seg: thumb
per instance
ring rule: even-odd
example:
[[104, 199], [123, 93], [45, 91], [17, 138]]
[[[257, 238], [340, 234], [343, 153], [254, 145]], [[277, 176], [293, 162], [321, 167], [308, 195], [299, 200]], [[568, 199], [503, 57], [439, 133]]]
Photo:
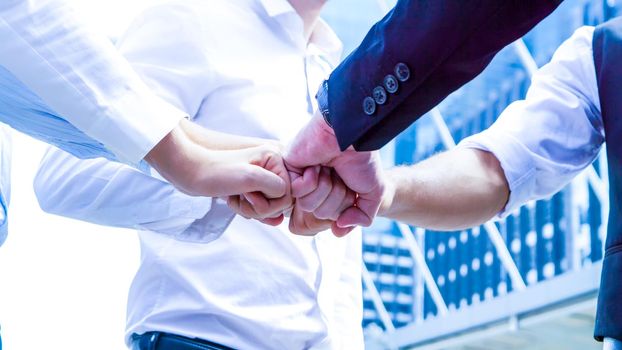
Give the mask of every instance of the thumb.
[[288, 185], [284, 179], [277, 175], [261, 167], [253, 165], [248, 165], [242, 183], [240, 193], [254, 192], [256, 191], [261, 192], [268, 198], [280, 198], [286, 195]]
[[355, 207], [350, 207], [341, 213], [336, 223], [337, 228], [346, 229], [356, 226], [368, 226], [371, 224], [371, 220], [367, 214], [359, 208]]
[[321, 170], [321, 166], [312, 166], [304, 169], [302, 175], [294, 175], [291, 180], [292, 188], [292, 195], [297, 198], [303, 197], [316, 190], [318, 186], [319, 176]]

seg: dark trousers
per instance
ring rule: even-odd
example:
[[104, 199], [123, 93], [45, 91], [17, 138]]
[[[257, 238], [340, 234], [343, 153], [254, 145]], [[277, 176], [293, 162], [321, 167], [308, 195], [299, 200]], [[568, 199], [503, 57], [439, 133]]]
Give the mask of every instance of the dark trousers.
[[185, 337], [177, 335], [160, 332], [148, 332], [142, 335], [134, 334], [132, 337], [132, 350], [234, 350], [232, 348], [205, 340]]

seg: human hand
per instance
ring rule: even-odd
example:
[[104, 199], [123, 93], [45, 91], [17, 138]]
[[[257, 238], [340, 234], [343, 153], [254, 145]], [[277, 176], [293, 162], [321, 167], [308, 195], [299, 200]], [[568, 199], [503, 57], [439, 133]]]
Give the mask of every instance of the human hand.
[[377, 152], [357, 152], [351, 148], [343, 152], [340, 151], [334, 132], [326, 123], [320, 114], [316, 113], [310, 123], [300, 131], [298, 135], [290, 146], [285, 156], [285, 160], [290, 172], [292, 191], [294, 198], [306, 198], [301, 203], [301, 208], [312, 211], [320, 206], [325, 201], [327, 194], [324, 186], [320, 186], [320, 176], [321, 171], [317, 169], [318, 165], [332, 167], [337, 175], [341, 178], [346, 186], [357, 195], [355, 203], [340, 213], [335, 226], [342, 228], [349, 228], [356, 225], [369, 226], [377, 214], [384, 190], [383, 175], [379, 157]]
[[324, 167], [313, 167], [311, 171], [319, 171], [317, 190], [307, 195], [296, 199], [292, 214], [290, 218], [289, 228], [292, 233], [300, 235], [314, 235], [330, 228], [336, 236], [340, 237], [345, 235], [351, 231], [353, 227], [342, 228], [337, 225], [336, 221], [341, 213], [355, 204], [356, 198], [356, 194], [349, 190], [333, 169]]
[[[284, 220], [284, 213], [289, 211], [293, 205], [293, 201], [290, 188], [290, 179], [281, 155], [282, 148], [271, 145], [259, 146], [260, 157], [256, 159], [255, 164], [279, 176], [286, 184], [286, 194], [280, 197], [272, 198], [266, 196], [259, 191], [247, 192], [241, 194], [227, 197], [227, 202], [230, 208], [236, 213], [248, 219], [256, 219], [268, 225], [277, 226]], [[269, 148], [270, 152], [262, 151]]]
[[262, 194], [268, 199], [274, 199], [286, 196], [289, 192], [289, 179], [285, 170], [279, 150], [271, 144], [240, 149], [222, 150], [211, 150], [191, 140], [181, 125], [191, 122], [184, 121], [170, 133], [144, 158], [150, 165], [179, 190], [189, 195], [214, 197], [256, 192]]

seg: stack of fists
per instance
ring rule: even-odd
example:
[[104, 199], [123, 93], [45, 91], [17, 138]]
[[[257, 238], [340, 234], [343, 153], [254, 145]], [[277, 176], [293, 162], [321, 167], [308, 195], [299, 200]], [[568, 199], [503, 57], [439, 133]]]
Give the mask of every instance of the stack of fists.
[[238, 151], [245, 157], [244, 162], [267, 172], [253, 171], [237, 181], [245, 181], [244, 188], [251, 188], [255, 190], [228, 196], [228, 205], [238, 214], [246, 218], [259, 220], [268, 225], [280, 225], [286, 215], [290, 217], [289, 228], [292, 233], [302, 235], [313, 235], [330, 228], [336, 236], [344, 236], [356, 226], [369, 226], [378, 212], [384, 190], [380, 161], [377, 152], [357, 152], [351, 148], [341, 152], [332, 129], [326, 124], [321, 116], [316, 115], [312, 121], [300, 132], [291, 145], [285, 147], [271, 142]]

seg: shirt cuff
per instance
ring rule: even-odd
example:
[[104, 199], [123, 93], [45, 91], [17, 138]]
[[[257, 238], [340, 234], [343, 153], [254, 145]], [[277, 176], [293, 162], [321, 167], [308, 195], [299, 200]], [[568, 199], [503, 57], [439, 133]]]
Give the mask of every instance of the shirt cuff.
[[168, 206], [166, 217], [162, 219], [137, 225], [135, 229], [144, 230], [155, 232], [173, 237], [181, 235], [197, 220], [203, 218], [206, 214], [210, 212], [212, 204], [212, 198], [200, 197], [194, 197], [188, 196], [180, 192], [175, 191], [167, 200]]
[[477, 149], [492, 153], [499, 161], [503, 170], [510, 189], [510, 193], [508, 201], [505, 206], [497, 215], [498, 218], [504, 218], [521, 206], [532, 199], [536, 183], [536, 179], [534, 175], [536, 169], [531, 158], [525, 155], [529, 153], [527, 148], [512, 136], [493, 132], [488, 130], [465, 139], [459, 143], [458, 147], [472, 149]]
[[213, 197], [215, 198], [210, 198], [211, 202], [211, 206], [204, 216], [195, 220], [191, 223], [180, 233], [175, 236], [177, 240], [194, 243], [209, 243], [219, 238], [226, 230], [236, 215], [228, 206], [225, 200]]
[[186, 118], [187, 114], [178, 109], [149, 91], [129, 93], [115, 101], [106, 115], [99, 116], [85, 132], [98, 140], [108, 147], [121, 161], [135, 166], [169, 133], [180, 123], [181, 119]]

